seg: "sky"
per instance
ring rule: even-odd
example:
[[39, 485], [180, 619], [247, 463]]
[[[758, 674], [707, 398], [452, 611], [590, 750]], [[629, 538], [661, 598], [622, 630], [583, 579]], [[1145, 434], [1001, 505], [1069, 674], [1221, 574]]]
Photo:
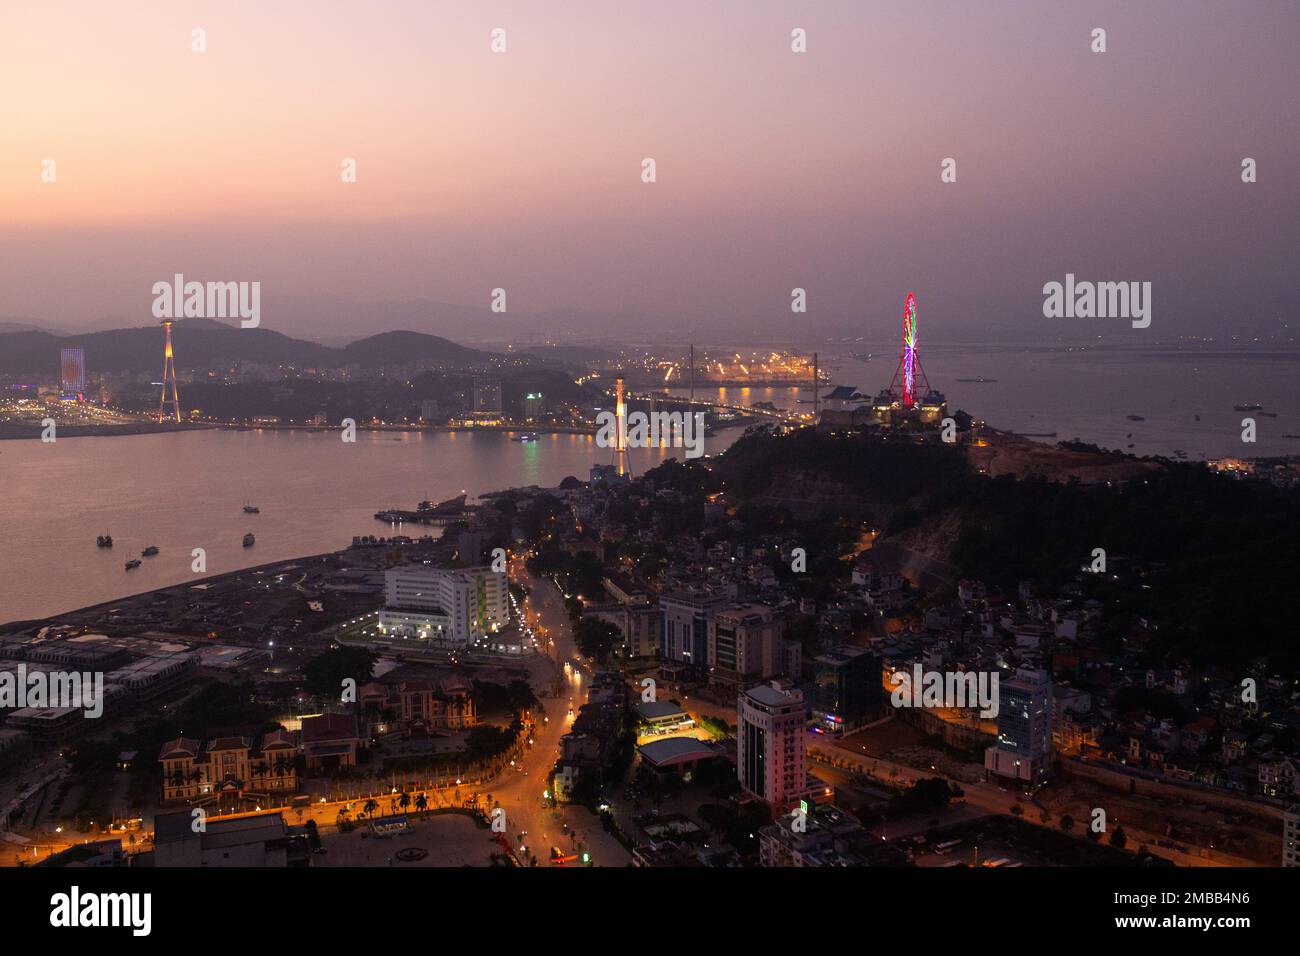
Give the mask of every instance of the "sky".
[[[644, 343], [709, 330], [805, 342], [820, 336], [896, 337], [906, 292], [918, 294], [924, 333], [959, 341], [1101, 334], [1120, 342], [1291, 335], [1300, 298], [1300, 3], [1180, 0], [1104, 3], [655, 0], [651, 2], [154, 2], [113, 5], [51, 1], [0, 7], [0, 318], [74, 329], [151, 323], [152, 284], [169, 278], [262, 283], [262, 326], [322, 341], [406, 327], [467, 340], [616, 337]], [[1070, 274], [1097, 281], [1151, 281], [1152, 326], [1140, 330], [1118, 320], [1044, 318], [1042, 285]], [[808, 313], [791, 314], [791, 289], [807, 289]], [[507, 314], [488, 310], [493, 288], [507, 290]], [[1258, 182], [1241, 182], [1242, 158], [1256, 159]], [[792, 29], [806, 30], [807, 53], [791, 52]], [[1106, 53], [1091, 52], [1093, 28], [1106, 29]], [[940, 181], [943, 159], [956, 159], [956, 182]], [[357, 182], [341, 181], [343, 159], [356, 159]], [[657, 181], [641, 182], [644, 158], [655, 159]], [[493, 53], [491, 31], [505, 29], [506, 52]], [[192, 52], [193, 29], [205, 30], [206, 53]], [[56, 181], [42, 182], [43, 160], [55, 160]]]

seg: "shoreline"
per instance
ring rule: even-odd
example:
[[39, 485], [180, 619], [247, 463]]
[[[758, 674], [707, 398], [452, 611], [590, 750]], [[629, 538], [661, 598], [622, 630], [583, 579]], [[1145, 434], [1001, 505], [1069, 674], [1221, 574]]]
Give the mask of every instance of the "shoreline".
[[[276, 424], [245, 425], [230, 423], [141, 423], [119, 425], [73, 425], [57, 426], [56, 436], [60, 438], [81, 437], [103, 437], [200, 431], [229, 431], [236, 432], [269, 431], [322, 433], [342, 431], [342, 425]], [[471, 433], [478, 432], [549, 435], [577, 435], [596, 436], [600, 430], [594, 426], [538, 425], [435, 425], [393, 424], [373, 425], [357, 424], [356, 432], [407, 433]], [[0, 440], [40, 440], [40, 427], [0, 423]], [[721, 422], [709, 426], [714, 431], [746, 425], [763, 418], [756, 415], [742, 420]], [[28, 430], [34, 427], [35, 435]]]
[[286, 559], [195, 578], [189, 581], [166, 585], [56, 614], [30, 619], [0, 622], [0, 634], [36, 626], [67, 626], [70, 622], [62, 620], [71, 616], [102, 612], [127, 602], [132, 602], [182, 589], [188, 590], [199, 584], [215, 585], [240, 575], [267, 571], [322, 559], [337, 557], [347, 552], [351, 548], [343, 548], [338, 550]]

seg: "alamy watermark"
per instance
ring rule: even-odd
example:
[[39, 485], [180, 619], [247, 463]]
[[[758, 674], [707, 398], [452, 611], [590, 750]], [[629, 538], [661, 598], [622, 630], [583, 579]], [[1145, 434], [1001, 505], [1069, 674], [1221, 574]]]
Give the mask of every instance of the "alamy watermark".
[[82, 892], [79, 886], [73, 885], [67, 893], [55, 893], [50, 899], [50, 926], [57, 928], [91, 927], [96, 928], [129, 928], [136, 937], [149, 936], [151, 931], [152, 895], [147, 892]]
[[254, 328], [260, 326], [260, 281], [195, 282], [186, 282], [182, 273], [176, 273], [170, 283], [164, 280], [154, 283], [151, 290], [155, 297], [152, 308], [153, 317], [160, 319], [199, 318], [217, 319], [239, 317], [243, 328]]
[[956, 672], [924, 671], [920, 664], [915, 664], [910, 675], [905, 671], [895, 670], [890, 677], [894, 687], [890, 697], [894, 707], [937, 708], [979, 708], [980, 717], [996, 718], [999, 711], [999, 676], [997, 672], [974, 671]]
[[0, 709], [47, 708], [71, 708], [82, 709], [84, 718], [98, 718], [103, 714], [103, 690], [104, 674], [100, 672], [28, 671], [25, 664], [19, 663], [14, 671], [0, 671]]
[[1041, 288], [1044, 296], [1043, 315], [1048, 318], [1131, 318], [1133, 328], [1148, 328], [1151, 323], [1151, 281], [1109, 282], [1076, 281], [1073, 273], [1067, 273], [1064, 283], [1053, 281], [1047, 283]]
[[703, 412], [632, 412], [627, 415], [620, 434], [620, 424], [617, 412], [606, 410], [598, 413], [595, 420], [598, 427], [596, 441], [598, 446], [604, 448], [644, 448], [664, 445], [684, 448], [688, 459], [702, 457], [705, 425]]

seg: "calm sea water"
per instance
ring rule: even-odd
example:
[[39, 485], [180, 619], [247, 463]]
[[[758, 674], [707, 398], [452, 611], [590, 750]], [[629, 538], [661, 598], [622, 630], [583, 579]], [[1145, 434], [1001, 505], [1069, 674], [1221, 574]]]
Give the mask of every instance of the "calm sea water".
[[[42, 617], [201, 577], [190, 570], [192, 548], [206, 549], [208, 575], [337, 549], [350, 543], [353, 535], [394, 533], [392, 527], [372, 517], [386, 506], [413, 509], [421, 499], [442, 500], [466, 491], [471, 497], [512, 486], [557, 484], [568, 474], [586, 480], [593, 463], [609, 463], [610, 451], [598, 448], [590, 435], [543, 435], [534, 443], [513, 442], [505, 433], [358, 433], [356, 444], [344, 444], [337, 433], [196, 431], [183, 433], [0, 442], [0, 478], [5, 492], [0, 507], [0, 622]], [[632, 471], [639, 473], [668, 457], [685, 457], [680, 449], [633, 449], [628, 453]], [[705, 440], [705, 452], [717, 452], [740, 434], [731, 428]], [[161, 552], [128, 573], [122, 565], [152, 544]], [[115, 538], [112, 550], [96, 548], [95, 537], [108, 532]], [[403, 532], [414, 535], [441, 531], [408, 524]], [[256, 545], [243, 549], [242, 536], [253, 531]], [[261, 514], [244, 515], [243, 504], [257, 504]]]
[[[1300, 354], [1209, 354], [1190, 351], [1051, 350], [1002, 347], [963, 348], [950, 346], [922, 350], [922, 365], [932, 385], [946, 395], [950, 408], [961, 408], [996, 428], [1026, 433], [1057, 433], [1057, 441], [1075, 438], [1138, 455], [1173, 455], [1181, 449], [1191, 460], [1231, 456], [1300, 455], [1300, 432]], [[835, 384], [852, 386], [871, 396], [889, 384], [899, 363], [895, 344], [856, 348], [855, 353], [873, 352], [867, 362], [822, 352], [822, 366], [831, 372]], [[811, 389], [728, 389], [716, 390], [728, 402], [744, 404], [769, 400], [778, 407], [810, 410]], [[1242, 418], [1254, 417], [1258, 434], [1256, 444], [1242, 443]], [[1266, 414], [1233, 411], [1235, 404], [1261, 404]], [[957, 381], [964, 378], [997, 379], [986, 383]]]
[[[209, 574], [341, 548], [355, 535], [392, 533], [372, 515], [384, 507], [413, 508], [417, 502], [529, 484], [554, 485], [567, 475], [587, 478], [591, 464], [610, 460], [589, 436], [543, 435], [537, 443], [513, 442], [503, 433], [359, 433], [356, 444], [342, 444], [337, 433], [201, 431], [176, 434], [0, 442], [0, 621], [41, 617], [192, 579], [190, 549], [205, 547]], [[1300, 417], [1300, 356], [1099, 351], [947, 347], [922, 352], [924, 371], [950, 402], [1000, 428], [1089, 441], [1141, 455], [1185, 452], [1189, 458], [1300, 453]], [[898, 360], [892, 346], [884, 345], [867, 361], [821, 353], [836, 382], [873, 394], [891, 380]], [[809, 390], [719, 389], [727, 402], [771, 401], [781, 407], [808, 409]], [[1277, 418], [1256, 414], [1258, 443], [1242, 444], [1240, 403], [1259, 403]], [[682, 452], [656, 449], [629, 452], [635, 473]], [[122, 563], [152, 544], [162, 552], [127, 573]], [[740, 433], [730, 428], [705, 441], [710, 454], [722, 450]], [[111, 532], [116, 546], [110, 551], [95, 548], [95, 536]], [[257, 545], [242, 549], [241, 538], [254, 531]], [[259, 515], [242, 514], [246, 501], [262, 508]], [[998, 379], [982, 385], [957, 378]]]

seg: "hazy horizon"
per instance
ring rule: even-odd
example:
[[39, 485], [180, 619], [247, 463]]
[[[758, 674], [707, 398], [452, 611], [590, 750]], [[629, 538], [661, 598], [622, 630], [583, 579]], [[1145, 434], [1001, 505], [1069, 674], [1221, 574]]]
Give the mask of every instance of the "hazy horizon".
[[[1300, 146], [1294, 91], [1300, 88], [1300, 9], [1290, 3], [1161, 2], [1134, 9], [1120, 2], [1077, 11], [1028, 3], [750, 3], [742, 19], [729, 9], [677, 2], [613, 9], [591, 2], [554, 9], [507, 3], [469, 9], [396, 2], [362, 12], [352, 4], [137, 6], [130, 17], [59, 2], [2, 13], [7, 97], [1, 176], [0, 316], [65, 329], [148, 324], [152, 283], [181, 271], [188, 279], [262, 282], [264, 329], [330, 342], [402, 327], [472, 341], [688, 334], [731, 329], [739, 337], [895, 339], [906, 292], [917, 292], [925, 339], [1101, 337], [1136, 345], [1197, 335], [1287, 337], [1294, 327], [1300, 202], [1292, 168]], [[1081, 279], [1152, 282], [1155, 320], [1145, 331], [1121, 321], [1044, 319], [1041, 287], [1070, 273]], [[808, 314], [790, 314], [791, 288], [807, 289]], [[508, 313], [488, 312], [491, 289], [507, 289]], [[790, 29], [806, 29], [808, 53], [791, 53]], [[957, 159], [957, 182], [940, 183], [940, 160]], [[1241, 182], [1242, 157], [1258, 161], [1258, 183]], [[1106, 28], [1108, 51], [1090, 53], [1090, 31]], [[490, 51], [492, 28], [507, 29], [507, 53]], [[657, 182], [640, 182], [642, 157], [657, 160]], [[357, 160], [357, 183], [340, 182], [342, 159]], [[190, 52], [192, 28], [206, 29], [207, 52]], [[57, 160], [57, 182], [40, 182], [42, 159]]]

